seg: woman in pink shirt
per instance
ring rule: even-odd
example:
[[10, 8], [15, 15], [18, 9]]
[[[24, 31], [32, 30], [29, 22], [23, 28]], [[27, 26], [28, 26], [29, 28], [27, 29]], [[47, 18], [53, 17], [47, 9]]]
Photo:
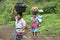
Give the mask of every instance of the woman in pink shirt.
[[[17, 13], [17, 16], [14, 15], [14, 9], [16, 9], [14, 7], [12, 8], [12, 15], [15, 18], [16, 21], [15, 21], [15, 32], [14, 32], [14, 40], [17, 40], [17, 38], [18, 38], [18, 40], [21, 40], [21, 38], [23, 38], [23, 34], [25, 32], [25, 26], [26, 26], [26, 23], [25, 20], [23, 19], [23, 17], [22, 17], [22, 13]], [[22, 37], [17, 37], [17, 35]], [[22, 35], [22, 36], [21, 35]]]

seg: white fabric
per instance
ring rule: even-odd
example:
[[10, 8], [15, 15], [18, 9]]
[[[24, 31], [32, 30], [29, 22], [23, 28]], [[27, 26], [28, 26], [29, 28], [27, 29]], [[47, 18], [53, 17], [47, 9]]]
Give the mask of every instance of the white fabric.
[[41, 21], [42, 23], [42, 19], [38, 19], [40, 23]]
[[18, 28], [22, 28], [26, 26], [26, 23], [24, 19], [22, 17], [18, 22], [18, 18], [16, 17], [15, 16], [16, 21], [15, 25], [16, 23], [15, 27]]
[[38, 21], [41, 22], [42, 22], [42, 17], [43, 19], [42, 15], [39, 15], [38, 17]]
[[42, 10], [38, 10], [38, 12], [45, 12]]
[[16, 32], [25, 32], [25, 30], [20, 29], [16, 29]]

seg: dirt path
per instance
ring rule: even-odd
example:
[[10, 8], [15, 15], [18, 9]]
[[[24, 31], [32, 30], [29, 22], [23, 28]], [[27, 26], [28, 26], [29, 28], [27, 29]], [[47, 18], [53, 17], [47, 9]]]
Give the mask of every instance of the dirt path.
[[[9, 26], [5, 25], [1, 28], [0, 29], [0, 40], [13, 40], [14, 27]], [[49, 35], [51, 36], [43, 36], [33, 37], [31, 33], [31, 31], [30, 33], [27, 29], [26, 32], [24, 36], [25, 36], [27, 37], [23, 39], [26, 40], [60, 40], [60, 36], [59, 35], [55, 36]]]

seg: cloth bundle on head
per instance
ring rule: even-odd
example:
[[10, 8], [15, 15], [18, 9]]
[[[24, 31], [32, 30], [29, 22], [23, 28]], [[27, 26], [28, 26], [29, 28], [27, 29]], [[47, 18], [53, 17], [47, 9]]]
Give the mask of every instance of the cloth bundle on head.
[[36, 15], [38, 11], [38, 7], [33, 7], [31, 8], [32, 10], [33, 15]]
[[38, 11], [38, 7], [32, 7], [32, 11]]
[[26, 5], [23, 3], [18, 3], [20, 2], [16, 3], [15, 8], [18, 15], [19, 13], [22, 17], [22, 13], [26, 11]]

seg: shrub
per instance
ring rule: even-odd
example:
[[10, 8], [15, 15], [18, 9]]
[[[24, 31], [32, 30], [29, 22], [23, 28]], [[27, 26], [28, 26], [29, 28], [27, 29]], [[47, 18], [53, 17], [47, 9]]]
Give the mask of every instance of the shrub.
[[57, 13], [55, 14], [60, 13], [59, 9], [60, 10], [59, 6], [60, 8], [60, 2], [58, 1], [55, 2], [52, 2], [44, 4], [43, 9], [45, 14], [46, 13]]
[[49, 3], [44, 5], [43, 7], [44, 13], [56, 13], [56, 3], [55, 2], [51, 2]]

